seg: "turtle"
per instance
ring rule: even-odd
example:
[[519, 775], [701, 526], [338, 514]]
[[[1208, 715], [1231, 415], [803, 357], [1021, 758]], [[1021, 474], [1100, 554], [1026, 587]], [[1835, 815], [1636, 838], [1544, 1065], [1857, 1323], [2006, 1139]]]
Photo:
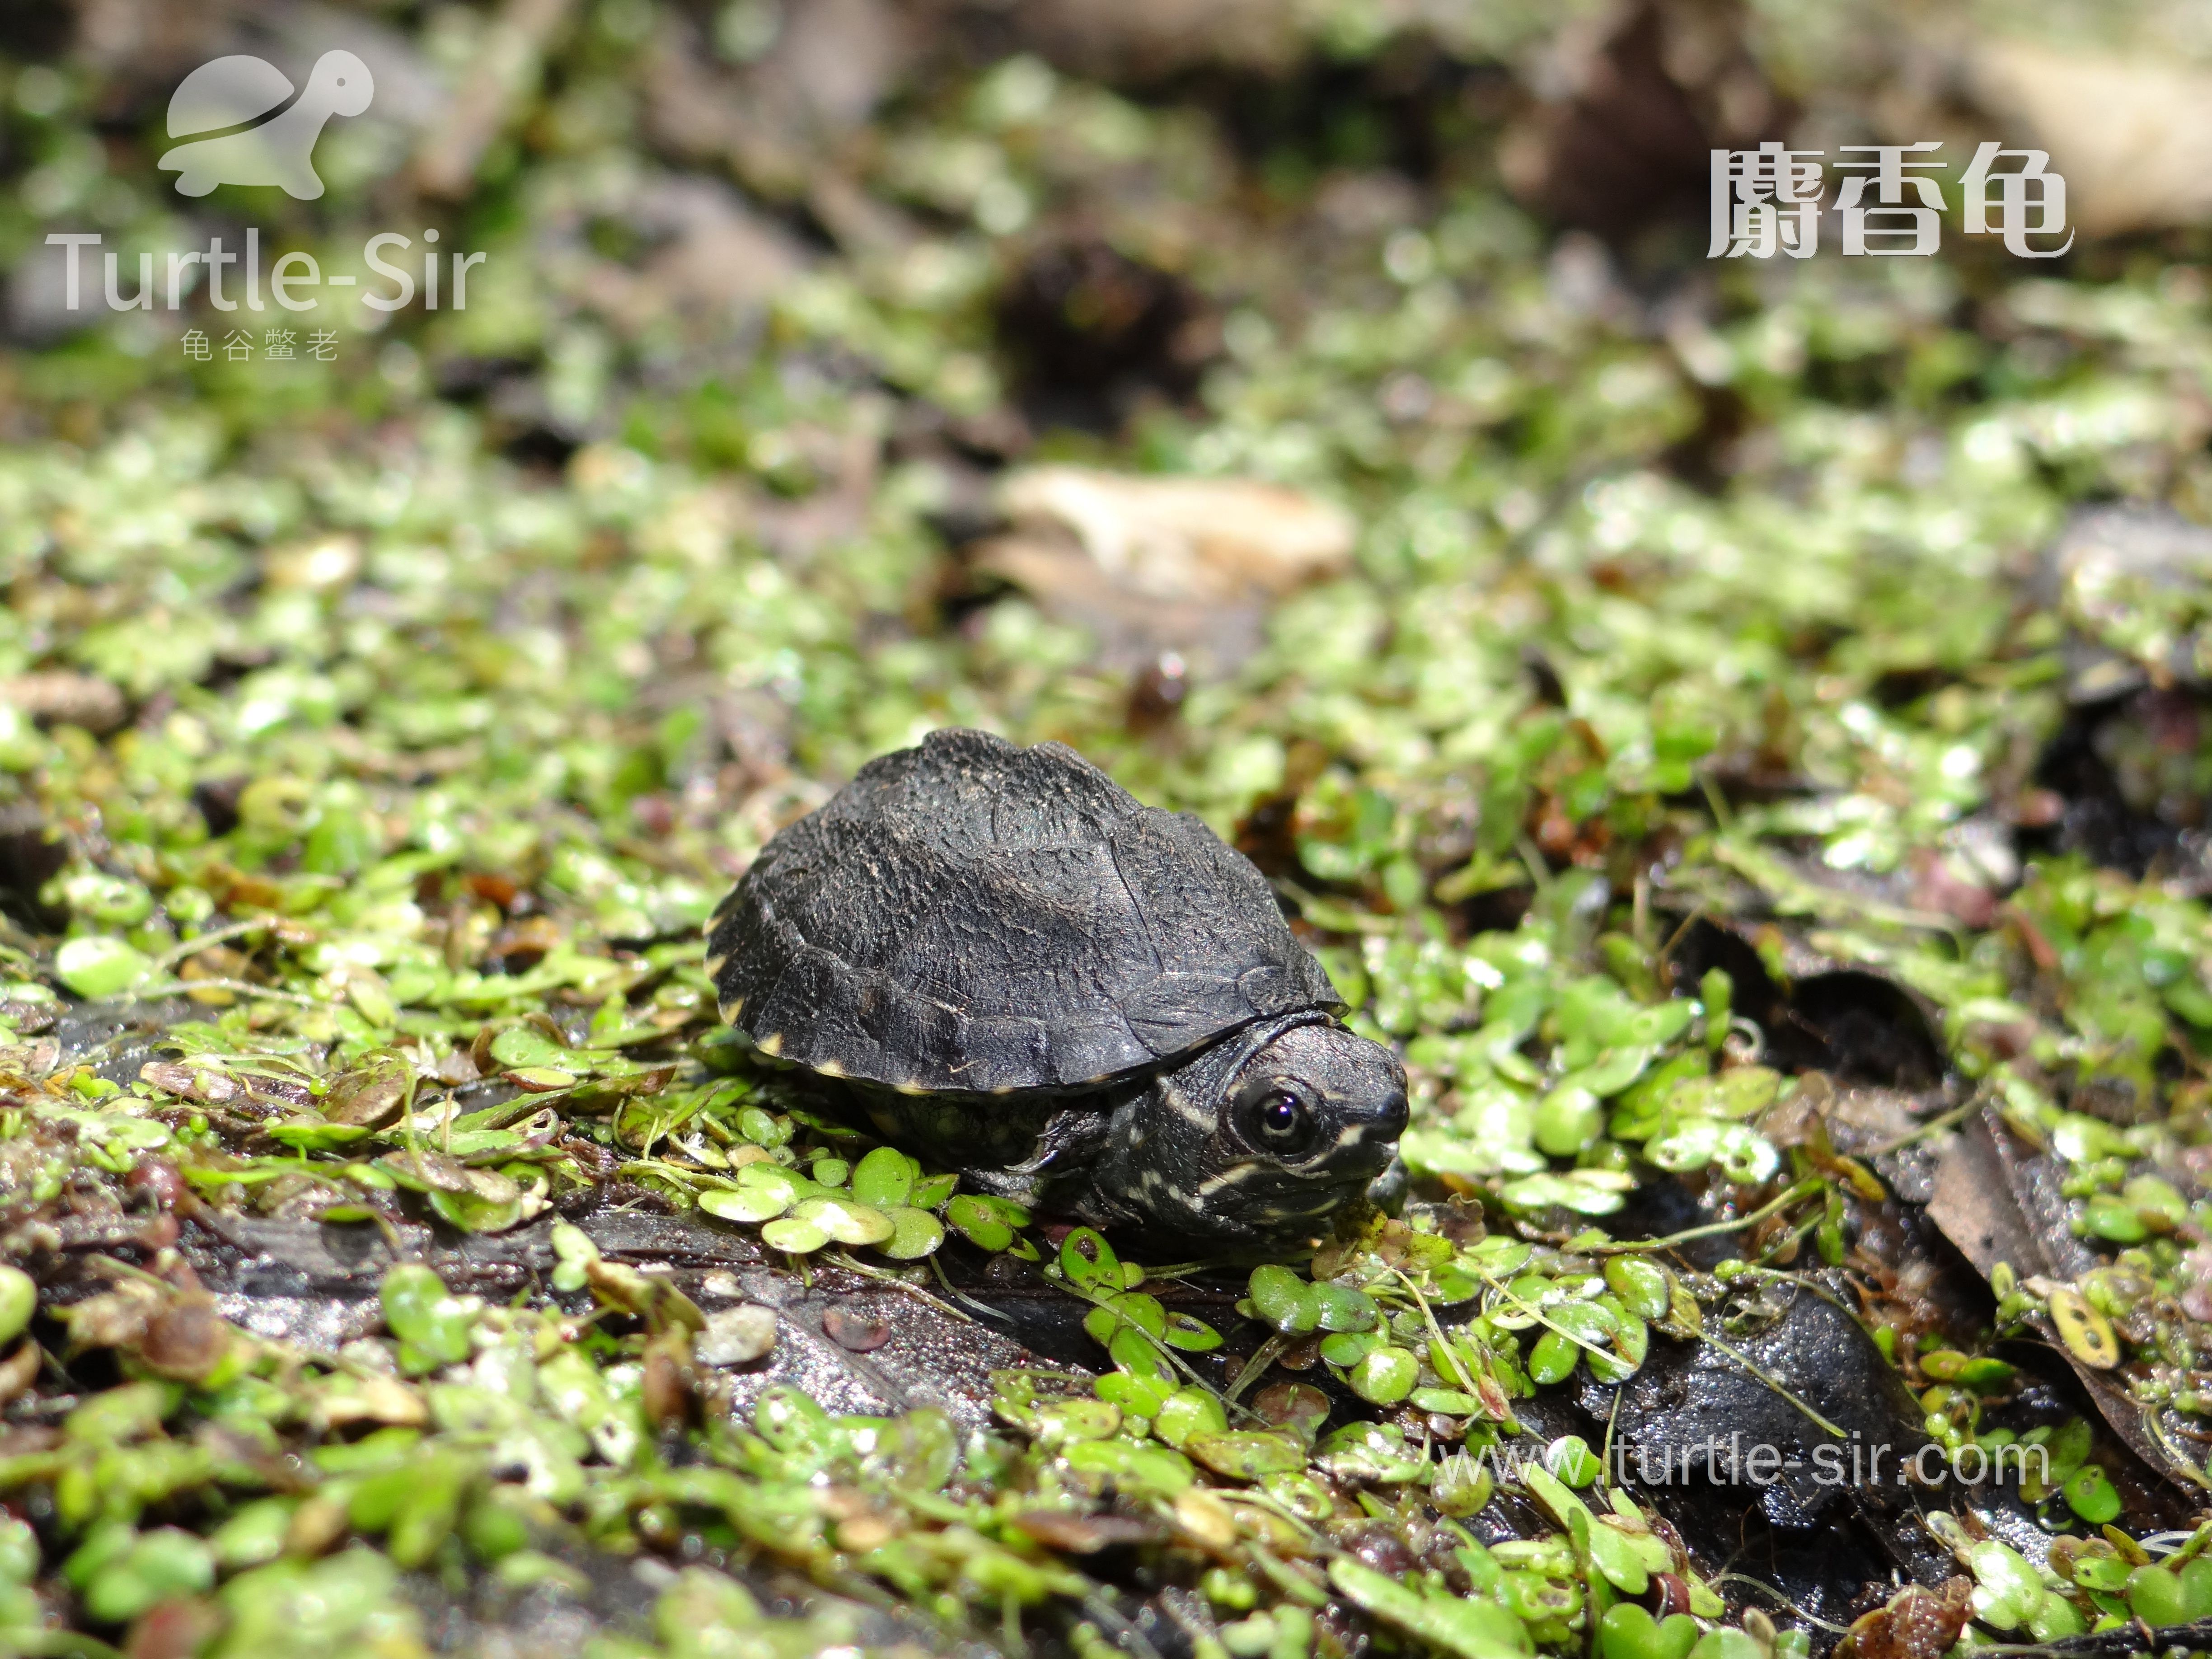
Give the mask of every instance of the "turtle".
[[1109, 1230], [1146, 1229], [1202, 1245], [1273, 1247], [1321, 1237], [1347, 1205], [1391, 1206], [1405, 1187], [1395, 1145], [1407, 1121], [1406, 1073], [1394, 1050], [1346, 1029], [1346, 1006], [1321, 963], [1296, 939], [1264, 876], [1197, 817], [1143, 805], [1088, 760], [1056, 741], [1024, 747], [981, 731], [951, 728], [868, 763], [828, 803], [776, 833], [708, 922], [708, 960], [722, 1015], [759, 1054], [826, 1079], [890, 1142], [954, 1164], [978, 1188]]
[[159, 158], [158, 167], [179, 173], [176, 190], [188, 197], [205, 196], [218, 185], [280, 185], [296, 199], [318, 199], [325, 189], [312, 165], [312, 152], [324, 126], [333, 115], [357, 116], [370, 106], [374, 83], [367, 64], [351, 52], [334, 48], [321, 54], [311, 70], [307, 88], [289, 106], [258, 126], [245, 126], [293, 96], [294, 88], [283, 73], [264, 60], [247, 55], [226, 56], [203, 64], [181, 82], [170, 100], [167, 122], [173, 139], [204, 132], [216, 135], [175, 145]]

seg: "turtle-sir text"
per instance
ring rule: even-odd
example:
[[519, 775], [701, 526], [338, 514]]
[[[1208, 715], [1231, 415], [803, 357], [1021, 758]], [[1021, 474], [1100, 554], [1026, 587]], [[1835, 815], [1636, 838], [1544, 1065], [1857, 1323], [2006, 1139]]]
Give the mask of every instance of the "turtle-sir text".
[[[124, 291], [131, 276], [117, 251], [101, 249], [102, 237], [95, 233], [51, 233], [46, 242], [64, 248], [64, 307], [75, 313], [100, 296], [111, 311], [181, 309], [187, 295], [204, 286], [208, 303], [216, 310], [312, 312], [321, 304], [320, 289], [352, 290], [363, 282], [357, 274], [325, 274], [316, 257], [301, 250], [288, 251], [264, 264], [258, 228], [248, 227], [241, 248], [213, 236], [205, 248], [137, 253], [133, 291]], [[438, 247], [439, 232], [434, 228], [422, 232], [418, 260], [416, 240], [392, 231], [368, 238], [362, 256], [372, 276], [359, 298], [379, 312], [398, 312], [419, 301], [426, 310], [466, 308], [468, 273], [488, 260], [485, 252], [445, 252]], [[87, 249], [103, 253], [102, 283], [84, 267]]]

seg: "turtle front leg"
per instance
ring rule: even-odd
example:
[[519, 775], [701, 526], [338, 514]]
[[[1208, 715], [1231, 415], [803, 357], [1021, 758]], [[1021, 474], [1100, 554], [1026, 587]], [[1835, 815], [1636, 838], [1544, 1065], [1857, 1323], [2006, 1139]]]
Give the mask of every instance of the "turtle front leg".
[[202, 167], [192, 161], [179, 164], [175, 189], [180, 195], [189, 198], [201, 198], [211, 193], [221, 181], [219, 170]]
[[1068, 1185], [1062, 1205], [1099, 1226], [1164, 1228], [1179, 1239], [1201, 1238], [1222, 1231], [1201, 1190], [1211, 1133], [1210, 1120], [1185, 1097], [1175, 1073], [1152, 1079], [1108, 1112], [1092, 1115], [1101, 1121], [1095, 1142], [1080, 1159], [1062, 1159]]
[[324, 193], [325, 186], [313, 168], [311, 154], [304, 154], [298, 157], [289, 160], [283, 164], [280, 176], [276, 181], [294, 198], [302, 200], [318, 200]]
[[1000, 1171], [970, 1171], [971, 1185], [1032, 1208], [1064, 1211], [1093, 1224], [1108, 1225], [1125, 1218], [1103, 1212], [1093, 1200], [1091, 1174], [1112, 1138], [1114, 1113], [1066, 1106], [1054, 1112], [1040, 1126], [1030, 1157]]

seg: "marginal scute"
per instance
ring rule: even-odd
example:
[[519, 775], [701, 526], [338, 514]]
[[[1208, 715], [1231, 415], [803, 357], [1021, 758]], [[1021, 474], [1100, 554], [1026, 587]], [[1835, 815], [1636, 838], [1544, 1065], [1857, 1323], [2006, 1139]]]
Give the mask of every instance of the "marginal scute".
[[715, 914], [708, 945], [727, 1018], [755, 1036], [763, 1050], [818, 1071], [915, 1092], [1000, 1093], [1085, 1090], [1158, 1068], [1260, 1018], [1344, 1007], [1323, 969], [1295, 939], [1260, 872], [1194, 817], [1144, 806], [1069, 748], [1048, 743], [1024, 750], [985, 732], [951, 730], [870, 763], [827, 805], [776, 835]]
[[780, 1055], [784, 1040], [782, 1033], [772, 1033], [757, 1040], [757, 1045], [761, 1052], [772, 1057]]

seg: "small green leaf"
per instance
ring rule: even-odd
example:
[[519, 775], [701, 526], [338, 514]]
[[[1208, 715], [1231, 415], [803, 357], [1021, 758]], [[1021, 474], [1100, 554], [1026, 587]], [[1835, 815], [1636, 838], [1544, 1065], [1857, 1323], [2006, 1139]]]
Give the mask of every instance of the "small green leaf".
[[1330, 1561], [1329, 1580], [1348, 1599], [1377, 1618], [1460, 1659], [1511, 1659], [1534, 1651], [1534, 1644], [1521, 1620], [1493, 1601], [1444, 1595], [1430, 1596], [1345, 1554]]
[[2127, 1580], [2126, 1596], [2130, 1608], [2142, 1622], [2154, 1629], [2185, 1623], [2188, 1608], [2180, 1576], [2158, 1565], [2147, 1565], [2136, 1569]]
[[1643, 1319], [1655, 1321], [1663, 1318], [1668, 1310], [1670, 1293], [1668, 1276], [1664, 1267], [1638, 1255], [1623, 1255], [1610, 1258], [1604, 1271], [1607, 1283], [1626, 1308]]
[[1112, 1480], [1116, 1486], [1131, 1493], [1172, 1498], [1194, 1484], [1194, 1472], [1188, 1459], [1169, 1447], [1115, 1438], [1078, 1442], [1068, 1445], [1061, 1455], [1068, 1468], [1078, 1474]]
[[851, 1181], [854, 1197], [862, 1202], [884, 1210], [909, 1204], [919, 1168], [905, 1153], [890, 1146], [878, 1146], [865, 1156], [854, 1168]]
[[1014, 1241], [1013, 1229], [981, 1197], [964, 1194], [952, 1198], [945, 1208], [945, 1222], [978, 1248], [991, 1252], [1003, 1251]]
[[1155, 1340], [1135, 1326], [1124, 1323], [1112, 1330], [1107, 1345], [1109, 1357], [1117, 1366], [1140, 1374], [1150, 1374], [1163, 1364]]
[[1258, 1318], [1285, 1334], [1304, 1334], [1318, 1328], [1322, 1306], [1311, 1285], [1281, 1266], [1271, 1264], [1256, 1268], [1250, 1276], [1248, 1292]]
[[1120, 1261], [1102, 1235], [1091, 1228], [1079, 1227], [1071, 1231], [1061, 1243], [1060, 1266], [1069, 1284], [1085, 1294], [1096, 1295], [1106, 1291], [1119, 1292], [1124, 1285]]
[[1033, 1431], [1041, 1443], [1050, 1446], [1081, 1440], [1105, 1440], [1115, 1437], [1121, 1425], [1121, 1412], [1117, 1405], [1097, 1398], [1070, 1397], [1040, 1403], [1036, 1409], [1036, 1425]]
[[428, 1267], [416, 1263], [397, 1264], [386, 1273], [380, 1290], [387, 1328], [423, 1362], [420, 1368], [428, 1370], [467, 1359], [471, 1351], [470, 1333], [476, 1318], [471, 1304], [453, 1297], [437, 1273]]
[[11, 1265], [0, 1264], [0, 1347], [12, 1342], [27, 1326], [37, 1307], [37, 1284], [28, 1274]]
[[62, 945], [54, 957], [54, 974], [74, 994], [88, 999], [104, 999], [124, 994], [151, 977], [155, 969], [152, 960], [122, 940], [101, 934], [70, 939]]
[[2122, 1498], [2102, 1468], [2094, 1463], [2086, 1465], [2065, 1481], [2062, 1491], [2066, 1502], [2076, 1516], [2093, 1525], [2101, 1525], [2117, 1520], [2122, 1508]]
[[1649, 1588], [1650, 1574], [1627, 1536], [1600, 1517], [1587, 1523], [1585, 1540], [1583, 1526], [1574, 1527], [1578, 1542], [1584, 1542], [1593, 1565], [1616, 1588], [1629, 1595], [1642, 1595]]
[[1251, 1482], [1267, 1474], [1286, 1473], [1304, 1468], [1307, 1455], [1303, 1443], [1291, 1435], [1264, 1431], [1199, 1431], [1189, 1435], [1182, 1449], [1200, 1464], [1227, 1479]]
[[1373, 1330], [1381, 1320], [1380, 1310], [1372, 1297], [1362, 1291], [1323, 1281], [1314, 1284], [1310, 1288], [1317, 1310], [1317, 1326], [1320, 1330], [1334, 1333], [1352, 1333]]
[[1474, 1396], [1462, 1391], [1439, 1388], [1414, 1389], [1409, 1401], [1416, 1409], [1442, 1415], [1468, 1417], [1479, 1414], [1481, 1409], [1480, 1402]]
[[1346, 1368], [1356, 1365], [1382, 1339], [1375, 1333], [1340, 1333], [1324, 1338], [1319, 1345], [1319, 1356], [1328, 1364]]
[[1116, 1291], [1102, 1297], [1089, 1317], [1099, 1320], [1108, 1336], [1125, 1324], [1137, 1328], [1154, 1338], [1164, 1337], [1167, 1326], [1167, 1314], [1157, 1298], [1147, 1294]]
[[2096, 1370], [2110, 1370], [2119, 1363], [2120, 1350], [2109, 1321], [2071, 1285], [2060, 1285], [2052, 1291], [2048, 1300], [2051, 1316], [2063, 1343], [2076, 1360]]
[[1553, 1157], [1573, 1157], [1594, 1143], [1601, 1132], [1604, 1115], [1602, 1103], [1595, 1092], [1577, 1084], [1565, 1083], [1550, 1091], [1537, 1105], [1534, 1121], [1533, 1138], [1538, 1149]]
[[729, 1188], [710, 1188], [698, 1194], [696, 1201], [700, 1209], [710, 1215], [731, 1222], [754, 1224], [769, 1221], [782, 1215], [793, 1206], [794, 1194], [761, 1184]]
[[491, 1056], [509, 1070], [538, 1067], [569, 1068], [574, 1063], [573, 1056], [564, 1046], [552, 1040], [531, 1025], [515, 1025], [497, 1033], [490, 1045]]
[[917, 1180], [907, 1202], [916, 1207], [934, 1211], [942, 1207], [951, 1196], [957, 1188], [957, 1175], [944, 1174]]
[[175, 1528], [164, 1528], [140, 1535], [123, 1554], [92, 1576], [84, 1590], [84, 1610], [96, 1621], [118, 1624], [131, 1620], [161, 1601], [207, 1590], [215, 1581], [215, 1562], [207, 1544], [195, 1535]]
[[1173, 1392], [1152, 1416], [1152, 1433], [1160, 1440], [1180, 1449], [1192, 1435], [1199, 1433], [1220, 1433], [1227, 1431], [1227, 1419], [1220, 1403], [1210, 1392], [1187, 1386]]
[[1185, 1312], [1171, 1310], [1167, 1313], [1162, 1338], [1169, 1346], [1185, 1352], [1209, 1352], [1221, 1346], [1223, 1339], [1219, 1332], [1210, 1325]]
[[1604, 1471], [1585, 1441], [1577, 1436], [1569, 1435], [1553, 1441], [1546, 1449], [1543, 1460], [1546, 1468], [1570, 1487], [1585, 1487], [1595, 1482]]
[[817, 1229], [827, 1239], [853, 1246], [879, 1244], [893, 1237], [895, 1223], [883, 1211], [841, 1198], [820, 1197], [808, 1199], [797, 1206], [791, 1218]]
[[894, 1226], [891, 1237], [878, 1247], [882, 1254], [896, 1260], [915, 1260], [933, 1255], [942, 1244], [945, 1236], [945, 1228], [937, 1217], [926, 1209], [901, 1205], [885, 1211]]
[[1531, 1381], [1542, 1385], [1556, 1384], [1566, 1379], [1572, 1372], [1582, 1349], [1573, 1340], [1557, 1331], [1547, 1330], [1537, 1340], [1528, 1361], [1528, 1373]]
[[791, 1215], [767, 1222], [762, 1229], [762, 1240], [771, 1248], [793, 1255], [806, 1255], [823, 1249], [830, 1241], [829, 1235], [814, 1223]]
[[1092, 1387], [1097, 1396], [1121, 1407], [1126, 1415], [1153, 1421], [1176, 1391], [1176, 1384], [1169, 1378], [1116, 1370], [1097, 1377]]
[[1355, 1393], [1372, 1403], [1383, 1406], [1395, 1405], [1408, 1396], [1419, 1375], [1419, 1363], [1414, 1355], [1405, 1349], [1388, 1346], [1376, 1348], [1363, 1358], [1350, 1373], [1348, 1382]]

